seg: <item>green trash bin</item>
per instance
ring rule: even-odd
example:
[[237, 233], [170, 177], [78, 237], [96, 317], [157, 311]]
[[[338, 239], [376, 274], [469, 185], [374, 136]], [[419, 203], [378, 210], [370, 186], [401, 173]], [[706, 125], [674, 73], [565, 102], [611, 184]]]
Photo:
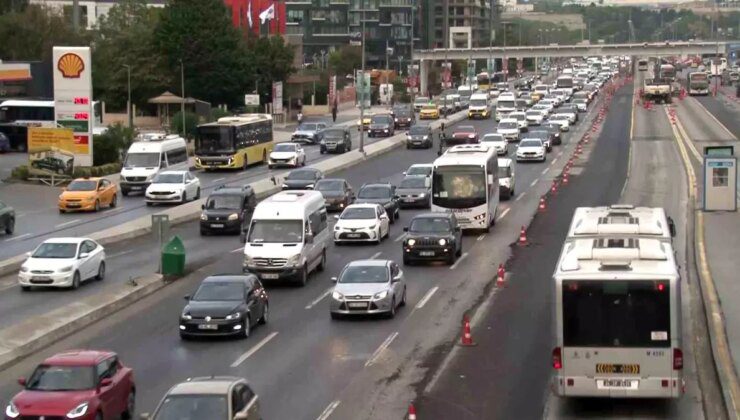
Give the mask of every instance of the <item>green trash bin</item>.
[[182, 276], [185, 271], [185, 261], [186, 255], [184, 245], [182, 241], [178, 236], [174, 236], [170, 241], [163, 246], [161, 254], [161, 269], [163, 275], [170, 276]]

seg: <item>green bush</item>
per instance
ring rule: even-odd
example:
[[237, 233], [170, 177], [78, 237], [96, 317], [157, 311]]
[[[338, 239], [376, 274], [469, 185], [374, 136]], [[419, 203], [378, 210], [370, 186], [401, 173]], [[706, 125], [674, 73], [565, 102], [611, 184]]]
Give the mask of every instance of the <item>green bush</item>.
[[135, 136], [135, 130], [117, 123], [108, 127], [107, 131], [103, 134], [94, 136], [93, 151], [93, 162], [96, 166], [119, 162], [123, 153], [125, 152], [133, 141]]
[[198, 123], [198, 118], [196, 114], [189, 112], [185, 112], [185, 127], [186, 133], [182, 133], [182, 116], [181, 112], [177, 112], [173, 117], [171, 121], [171, 132], [176, 133], [185, 138], [194, 138], [196, 130]]
[[220, 108], [215, 108], [211, 110], [210, 121], [216, 121], [220, 118], [230, 116], [232, 115], [232, 113], [226, 110], [224, 110]]
[[100, 177], [118, 173], [121, 169], [120, 163], [109, 163], [104, 165], [89, 167], [75, 167], [72, 175], [74, 178], [95, 177]]
[[21, 180], [25, 180], [28, 178], [29, 174], [29, 169], [27, 165], [22, 165], [13, 169], [11, 173], [11, 178]]

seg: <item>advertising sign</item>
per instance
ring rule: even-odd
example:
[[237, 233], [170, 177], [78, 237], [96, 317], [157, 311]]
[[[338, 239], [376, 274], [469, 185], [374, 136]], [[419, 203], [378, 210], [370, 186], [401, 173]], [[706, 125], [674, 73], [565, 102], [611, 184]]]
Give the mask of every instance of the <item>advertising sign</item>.
[[[73, 134], [74, 145], [73, 149], [74, 157], [73, 161], [75, 166], [92, 166], [93, 146], [92, 136], [93, 122], [93, 114], [91, 56], [90, 47], [53, 47], [54, 98], [55, 102], [55, 121], [58, 126], [69, 128]], [[29, 150], [31, 150], [31, 136], [29, 132]]]
[[259, 106], [260, 104], [260, 99], [258, 94], [246, 94], [245, 97], [245, 106]]
[[329, 81], [329, 106], [333, 106], [336, 101], [337, 78], [336, 74], [334, 76], [330, 76]]
[[45, 172], [60, 175], [67, 175], [71, 176], [75, 162], [75, 156], [84, 154], [83, 151], [89, 149], [88, 145], [79, 143], [72, 129], [64, 128], [53, 128], [29, 127], [28, 132], [28, 143], [29, 163], [32, 168]]
[[274, 82], [272, 86], [272, 91], [273, 105], [272, 103], [273, 110], [273, 114], [283, 114], [283, 86], [282, 82]]

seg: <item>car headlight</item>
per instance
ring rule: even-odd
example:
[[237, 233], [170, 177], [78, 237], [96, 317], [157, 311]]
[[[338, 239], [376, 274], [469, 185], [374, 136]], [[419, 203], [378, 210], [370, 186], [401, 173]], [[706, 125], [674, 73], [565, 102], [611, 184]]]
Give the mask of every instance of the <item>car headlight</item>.
[[290, 187], [286, 184], [282, 184], [282, 188], [285, 189], [285, 188], [289, 188]]
[[66, 415], [69, 418], [78, 418], [84, 416], [87, 412], [89, 404], [88, 402], [83, 402], [68, 412]]
[[366, 228], [369, 230], [374, 230], [377, 226], [377, 224], [374, 224], [368, 227]]
[[408, 246], [414, 246], [416, 242], [416, 240], [414, 239], [409, 239], [407, 242]]
[[345, 296], [341, 293], [337, 291], [333, 291], [332, 296], [333, 299], [338, 300], [342, 300], [344, 297]]
[[469, 133], [468, 138], [472, 139], [476, 137], [475, 136], [474, 134], [470, 134]]
[[11, 401], [7, 406], [5, 411], [5, 415], [9, 418], [17, 418], [21, 415], [20, 414], [17, 408], [13, 402]]
[[192, 320], [192, 316], [188, 313], [183, 313], [181, 316], [182, 319], [187, 321]]
[[26, 266], [21, 266], [20, 268], [20, 272], [28, 272], [29, 270], [30, 269]]
[[397, 122], [398, 122], [398, 118], [395, 118], [394, 121]]
[[309, 184], [304, 188], [308, 189], [312, 189], [314, 188], [314, 184]]
[[60, 272], [69, 272], [73, 270], [74, 266], [70, 265], [70, 266], [63, 267], [58, 270]]
[[204, 220], [204, 221], [208, 219], [207, 215], [204, 213], [202, 213], [200, 217], [200, 220]]
[[375, 294], [373, 297], [374, 300], [381, 300], [387, 297], [388, 295], [388, 290], [384, 290]]
[[443, 246], [447, 244], [447, 240], [443, 238], [441, 240], [440, 238], [438, 242], [439, 244], [439, 245]]
[[225, 319], [226, 320], [235, 320], [240, 318], [241, 316], [242, 315], [238, 312], [231, 314], [226, 316]]
[[239, 215], [237, 213], [233, 213], [229, 215], [228, 218], [229, 221], [234, 221], [239, 219]]
[[420, 198], [424, 198], [426, 195], [425, 193], [421, 193], [417, 196]]
[[429, 138], [428, 134], [427, 136], [426, 134], [424, 137], [423, 135], [423, 140], [428, 140]]
[[293, 265], [293, 266], [301, 264], [300, 263], [300, 254], [297, 254], [290, 257], [287, 262], [287, 265]]

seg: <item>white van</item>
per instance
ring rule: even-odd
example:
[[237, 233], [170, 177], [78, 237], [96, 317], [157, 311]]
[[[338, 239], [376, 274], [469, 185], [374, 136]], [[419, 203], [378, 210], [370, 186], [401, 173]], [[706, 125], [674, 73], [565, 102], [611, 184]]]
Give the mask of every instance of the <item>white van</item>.
[[143, 193], [157, 174], [164, 170], [189, 170], [189, 165], [186, 142], [183, 138], [177, 135], [169, 135], [157, 133], [151, 133], [142, 136], [130, 146], [126, 154], [120, 177], [120, 185], [121, 193], [125, 196], [134, 191]]
[[314, 270], [323, 270], [326, 266], [326, 250], [333, 239], [328, 224], [327, 212], [323, 195], [317, 191], [296, 190], [280, 192], [269, 197], [258, 204], [254, 211], [245, 244], [243, 270], [254, 274], [263, 280], [282, 280], [291, 279], [301, 286], [305, 286], [309, 274]]
[[470, 98], [470, 103], [468, 111], [468, 119], [481, 118], [489, 118], [491, 113], [490, 104], [487, 93], [474, 93]]

